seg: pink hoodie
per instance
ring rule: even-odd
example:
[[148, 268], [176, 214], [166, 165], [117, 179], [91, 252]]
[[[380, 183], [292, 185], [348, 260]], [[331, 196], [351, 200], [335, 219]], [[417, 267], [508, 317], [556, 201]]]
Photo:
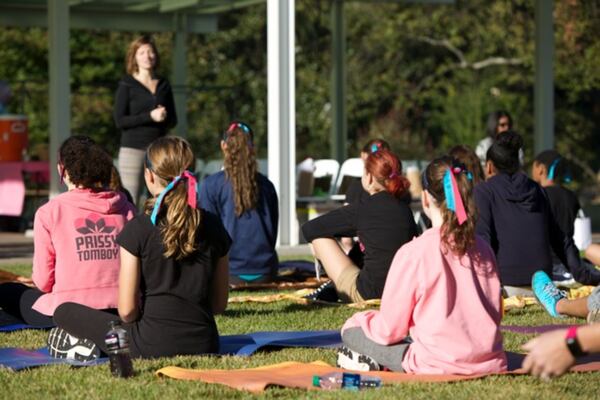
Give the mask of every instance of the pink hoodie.
[[383, 345], [398, 343], [408, 335], [414, 340], [405, 354], [402, 365], [406, 372], [426, 374], [463, 374], [492, 373], [506, 370], [507, 366], [499, 326], [501, 318], [501, 301], [500, 284], [493, 251], [488, 244], [477, 236], [475, 245], [477, 257], [470, 258], [466, 256], [461, 259], [450, 253], [444, 254], [440, 249], [441, 237], [440, 228], [431, 228], [419, 237], [401, 247], [393, 259], [385, 285], [380, 309], [357, 313], [346, 322], [342, 329], [359, 326], [370, 340]]
[[133, 205], [128, 202], [124, 194], [110, 191], [97, 192], [87, 189], [74, 189], [53, 198], [36, 212], [34, 223], [34, 250], [32, 278], [37, 288], [46, 293], [34, 303], [33, 309], [43, 314], [51, 316], [57, 306], [65, 302], [74, 302], [98, 309], [116, 308], [118, 297], [118, 279], [120, 264], [119, 247], [116, 243], [116, 237], [126, 222], [134, 217], [136, 211]]

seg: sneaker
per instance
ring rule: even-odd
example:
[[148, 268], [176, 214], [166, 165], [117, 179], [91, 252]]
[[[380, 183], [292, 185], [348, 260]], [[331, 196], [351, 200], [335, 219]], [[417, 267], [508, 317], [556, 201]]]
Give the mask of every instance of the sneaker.
[[88, 339], [82, 338], [78, 338], [69, 334], [68, 332], [61, 328], [56, 327], [50, 330], [47, 341], [50, 356], [57, 358], [67, 359], [85, 362], [94, 360], [100, 357], [101, 352], [97, 345]]
[[336, 366], [340, 368], [351, 370], [360, 371], [379, 371], [383, 368], [372, 358], [368, 356], [354, 351], [345, 346], [341, 346], [338, 350], [338, 353], [336, 362]]
[[588, 324], [592, 324], [599, 323], [600, 321], [600, 309], [594, 309], [596, 310], [591, 310], [588, 314], [586, 319]]
[[567, 297], [565, 292], [558, 289], [553, 283], [549, 276], [543, 271], [536, 271], [532, 278], [532, 287], [534, 294], [538, 301], [552, 317], [558, 318], [562, 317], [556, 310], [556, 305], [561, 299], [565, 299]]
[[320, 286], [312, 292], [302, 297], [313, 301], [317, 300], [329, 302], [337, 302], [339, 298], [338, 299], [337, 291], [334, 282], [330, 280]]

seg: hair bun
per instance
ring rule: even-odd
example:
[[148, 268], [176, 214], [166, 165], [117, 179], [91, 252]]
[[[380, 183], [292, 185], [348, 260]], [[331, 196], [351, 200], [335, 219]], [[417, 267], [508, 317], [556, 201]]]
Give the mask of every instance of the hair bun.
[[517, 151], [523, 147], [523, 141], [522, 136], [517, 133], [513, 131], [508, 131], [498, 135], [496, 139], [496, 143], [504, 147], [514, 151]]

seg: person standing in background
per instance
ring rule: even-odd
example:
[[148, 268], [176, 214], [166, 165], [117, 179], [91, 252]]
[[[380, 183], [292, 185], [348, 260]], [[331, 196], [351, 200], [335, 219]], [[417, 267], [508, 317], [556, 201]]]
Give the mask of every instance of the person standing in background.
[[154, 40], [149, 36], [145, 35], [131, 42], [126, 57], [126, 74], [119, 83], [115, 97], [114, 112], [115, 125], [122, 131], [118, 160], [119, 171], [123, 181], [123, 185], [131, 194], [135, 203], [139, 200], [140, 192], [143, 187], [142, 178], [144, 155], [149, 144], [159, 137], [166, 135], [168, 131], [176, 125], [177, 121], [172, 90], [168, 80], [159, 76], [155, 72], [161, 62]]
[[[486, 124], [486, 132], [487, 136], [479, 142], [475, 150], [475, 152], [481, 161], [485, 165], [487, 152], [496, 138], [496, 136], [507, 131], [512, 130], [513, 126], [513, 121], [509, 113], [503, 110], [498, 110], [488, 114]], [[520, 153], [521, 165], [523, 156]]]

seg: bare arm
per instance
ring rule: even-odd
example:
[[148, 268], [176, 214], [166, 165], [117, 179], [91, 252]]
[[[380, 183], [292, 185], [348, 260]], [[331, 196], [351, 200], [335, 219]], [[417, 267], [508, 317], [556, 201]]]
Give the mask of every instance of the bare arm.
[[229, 267], [228, 254], [218, 259], [210, 289], [210, 302], [213, 314], [220, 314], [224, 312], [227, 306], [229, 287]]
[[138, 295], [140, 279], [140, 259], [122, 247], [120, 249], [120, 257], [121, 263], [119, 279], [119, 287], [118, 310], [120, 318], [125, 322], [131, 322], [136, 320], [139, 316], [139, 312]]
[[[565, 338], [566, 334], [566, 330], [558, 330], [541, 335], [528, 342], [522, 347], [529, 352], [522, 364], [522, 368], [533, 375], [546, 379], [560, 376], [569, 370], [569, 368], [575, 364], [575, 359], [571, 354], [567, 347]], [[600, 352], [600, 324], [579, 327], [577, 331], [577, 338], [583, 351], [593, 353]]]

